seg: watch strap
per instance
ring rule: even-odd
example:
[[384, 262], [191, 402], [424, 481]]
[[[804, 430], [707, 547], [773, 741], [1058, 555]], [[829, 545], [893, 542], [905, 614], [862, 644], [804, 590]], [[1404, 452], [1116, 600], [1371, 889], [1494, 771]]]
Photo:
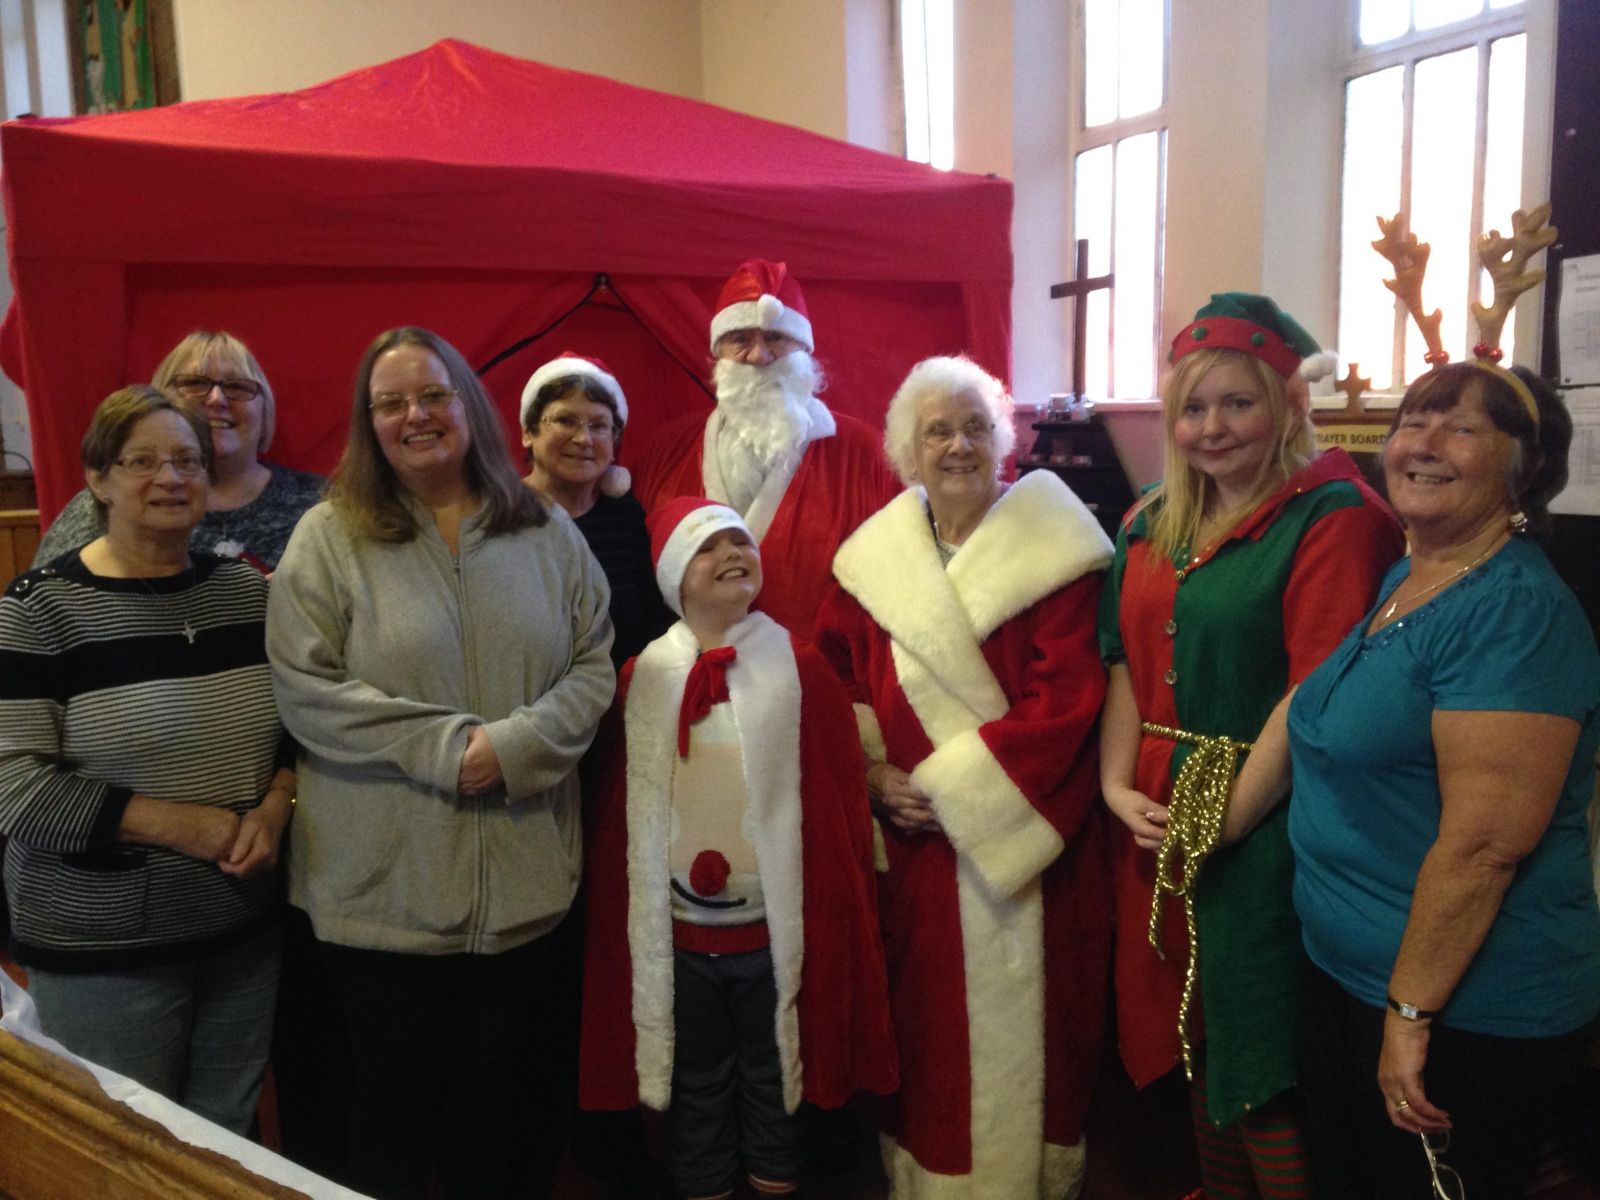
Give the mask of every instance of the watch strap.
[[1431, 1019], [1438, 1016], [1440, 1010], [1424, 1010], [1412, 1005], [1396, 1000], [1392, 995], [1387, 997], [1388, 1006], [1403, 1019], [1410, 1021], [1419, 1021]]

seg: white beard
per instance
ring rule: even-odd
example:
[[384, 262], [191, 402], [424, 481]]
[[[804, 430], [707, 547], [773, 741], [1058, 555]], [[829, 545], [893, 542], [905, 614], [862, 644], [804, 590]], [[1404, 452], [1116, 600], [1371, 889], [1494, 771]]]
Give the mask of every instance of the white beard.
[[782, 456], [804, 446], [813, 428], [812, 402], [820, 375], [810, 354], [799, 349], [762, 367], [723, 359], [716, 361], [714, 375], [721, 426], [715, 449], [731, 506], [742, 514], [747, 510], [769, 471]]

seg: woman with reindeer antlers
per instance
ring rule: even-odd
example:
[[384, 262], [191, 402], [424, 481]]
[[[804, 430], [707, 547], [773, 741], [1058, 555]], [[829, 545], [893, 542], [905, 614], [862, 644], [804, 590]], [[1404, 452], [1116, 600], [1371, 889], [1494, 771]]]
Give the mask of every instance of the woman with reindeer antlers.
[[[1407, 529], [1411, 555], [1391, 570], [1374, 605], [1327, 660], [1302, 683], [1286, 713], [1295, 791], [1288, 824], [1296, 862], [1294, 896], [1310, 961], [1300, 1082], [1310, 1109], [1315, 1179], [1328, 1197], [1447, 1197], [1521, 1197], [1553, 1104], [1600, 1011], [1600, 930], [1584, 823], [1600, 738], [1600, 654], [1579, 604], [1526, 532], [1536, 530], [1566, 479], [1571, 419], [1546, 383], [1525, 369], [1499, 366], [1498, 333], [1516, 294], [1539, 282], [1544, 272], [1523, 273], [1527, 258], [1554, 238], [1542, 210], [1514, 215], [1515, 238], [1485, 237], [1479, 251], [1497, 286], [1494, 307], [1475, 306], [1481, 333], [1473, 361], [1446, 366], [1435, 316], [1423, 326], [1434, 368], [1409, 386], [1381, 456], [1389, 497]], [[1239, 778], [1228, 823], [1235, 834], [1257, 820], [1285, 782], [1281, 712]], [[1394, 290], [1420, 314], [1420, 268], [1428, 249], [1386, 227], [1379, 247], [1398, 267]]]

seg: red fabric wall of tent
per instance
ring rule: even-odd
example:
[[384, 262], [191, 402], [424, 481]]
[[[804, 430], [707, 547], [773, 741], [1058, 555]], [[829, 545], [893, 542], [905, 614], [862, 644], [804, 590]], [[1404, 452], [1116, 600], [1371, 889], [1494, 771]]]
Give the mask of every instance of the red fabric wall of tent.
[[0, 332], [0, 366], [27, 391], [42, 511], [48, 520], [81, 485], [76, 446], [97, 402], [124, 383], [146, 379], [169, 347], [192, 328], [229, 329], [250, 344], [272, 381], [279, 405], [278, 437], [268, 456], [288, 465], [327, 472], [344, 444], [354, 364], [379, 331], [406, 322], [436, 329], [479, 365], [522, 338], [557, 327], [484, 375], [512, 431], [521, 386], [535, 365], [565, 348], [605, 358], [621, 379], [633, 409], [623, 460], [665, 419], [709, 404], [709, 311], [724, 278], [747, 256], [786, 260], [804, 286], [833, 406], [876, 422], [905, 369], [928, 354], [964, 351], [1002, 377], [1009, 369], [1011, 185], [1000, 179], [949, 173], [705, 104], [450, 42], [301, 91], [94, 117], [17, 120], [0, 127], [0, 151], [14, 299]]

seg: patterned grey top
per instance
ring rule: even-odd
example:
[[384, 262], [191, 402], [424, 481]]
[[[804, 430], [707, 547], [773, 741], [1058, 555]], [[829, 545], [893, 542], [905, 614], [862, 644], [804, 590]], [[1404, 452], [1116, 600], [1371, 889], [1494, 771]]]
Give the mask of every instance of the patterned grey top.
[[[320, 499], [325, 482], [321, 476], [265, 462], [272, 475], [257, 498], [231, 511], [207, 511], [192, 535], [191, 548], [231, 558], [250, 557], [267, 571], [275, 570], [298, 519]], [[32, 565], [37, 568], [95, 539], [103, 532], [98, 522], [92, 496], [86, 487], [70, 500], [46, 530]]]

